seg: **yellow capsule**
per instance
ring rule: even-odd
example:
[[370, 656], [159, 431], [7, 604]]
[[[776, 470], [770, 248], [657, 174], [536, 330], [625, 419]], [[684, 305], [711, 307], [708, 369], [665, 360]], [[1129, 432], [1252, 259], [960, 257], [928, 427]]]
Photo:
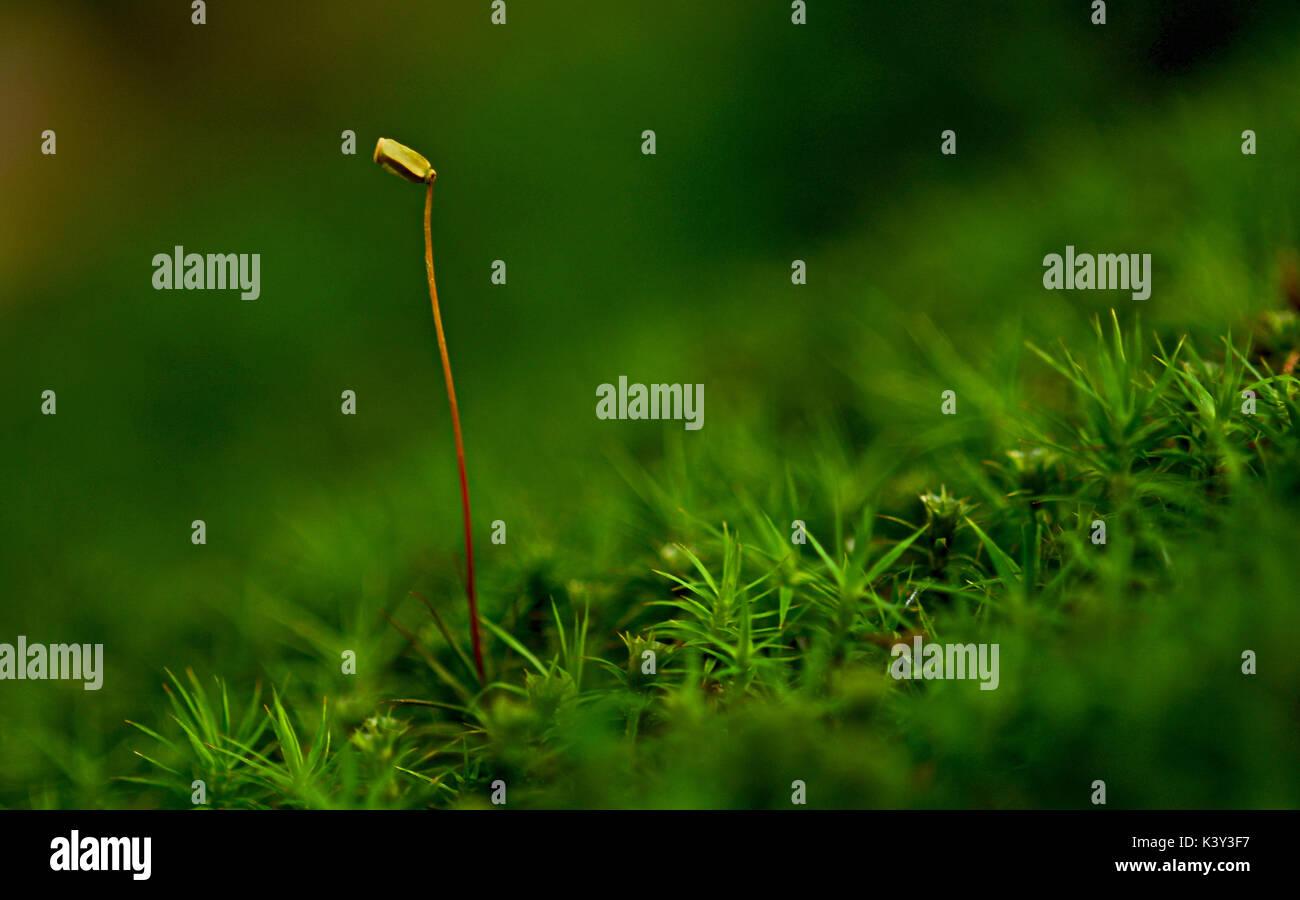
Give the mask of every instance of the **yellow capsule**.
[[436, 172], [425, 157], [402, 144], [388, 138], [379, 138], [373, 156], [374, 161], [387, 171], [414, 183], [427, 183], [436, 179]]

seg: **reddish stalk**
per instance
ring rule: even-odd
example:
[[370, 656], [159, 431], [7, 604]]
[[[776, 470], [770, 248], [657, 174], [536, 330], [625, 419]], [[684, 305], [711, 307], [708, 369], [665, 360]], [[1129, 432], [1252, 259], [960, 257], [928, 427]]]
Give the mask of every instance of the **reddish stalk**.
[[473, 655], [480, 683], [486, 683], [475, 584], [475, 571], [472, 544], [471, 514], [462, 433], [449, 355], [442, 323], [434, 273], [431, 234], [431, 213], [434, 177], [426, 180], [427, 188], [424, 218], [425, 259], [432, 310], [449, 403], [454, 434], [459, 475], [467, 569], [466, 581]]

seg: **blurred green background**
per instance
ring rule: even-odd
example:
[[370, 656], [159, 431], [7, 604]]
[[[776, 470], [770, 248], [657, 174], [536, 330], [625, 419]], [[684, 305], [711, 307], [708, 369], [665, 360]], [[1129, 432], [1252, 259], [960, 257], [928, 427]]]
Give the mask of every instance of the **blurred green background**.
[[[1041, 258], [1066, 246], [1154, 254], [1154, 288], [1143, 325], [1217, 335], [1276, 303], [1297, 246], [1300, 10], [1294, 2], [1110, 2], [1107, 26], [1091, 26], [1083, 0], [902, 4], [810, 1], [807, 26], [793, 27], [785, 0], [508, 3], [509, 25], [493, 27], [487, 1], [273, 4], [214, 0], [200, 28], [182, 2], [7, 4], [0, 14], [0, 472], [0, 640], [103, 642], [106, 686], [93, 694], [76, 683], [0, 684], [0, 803], [11, 806], [149, 805], [148, 796], [111, 780], [134, 769], [127, 720], [158, 717], [164, 667], [335, 692], [344, 719], [360, 717], [402, 686], [403, 640], [381, 618], [417, 587], [461, 625], [459, 513], [453, 451], [422, 266], [422, 191], [379, 172], [368, 155], [381, 134], [420, 149], [437, 167], [433, 248], [465, 432], [486, 612], [498, 614], [520, 589], [540, 594], [649, 569], [634, 557], [675, 538], [640, 524], [617, 460], [722, 459], [727, 485], [755, 488], [781, 476], [770, 461], [806, 453], [827, 430], [879, 460], [901, 454], [934, 405], [927, 378], [959, 365], [1015, 380], [1021, 340], [1079, 339], [1091, 316], [1128, 296], [1043, 291]], [[1155, 780], [1132, 768], [1135, 795], [1151, 805], [1295, 804], [1294, 757], [1223, 768], [1191, 746], [1140, 753], [1146, 732], [1111, 734], [1116, 751], [1190, 762]], [[980, 718], [933, 722], [971, 744], [970, 774], [918, 801], [943, 805], [1058, 805], [1070, 794], [1053, 782], [1052, 721], [1018, 722], [1028, 782], [1015, 797], [980, 785]], [[594, 388], [625, 373], [631, 381], [705, 383], [705, 429], [682, 437], [678, 423], [596, 421]], [[262, 297], [243, 303], [235, 293], [151, 290], [152, 256], [179, 244], [194, 252], [261, 253]], [[688, 773], [659, 799], [684, 804], [733, 803], [749, 794]], [[1274, 606], [1286, 599], [1203, 579], [1206, 604]], [[1286, 560], [1265, 539], [1253, 571], [1266, 593], [1288, 582]], [[1036, 688], [1004, 671], [1003, 684], [1047, 692], [1038, 709], [1092, 708], [1068, 695], [1085, 680]], [[1140, 717], [1201, 715], [1124, 694], [1114, 668], [1101, 676]], [[889, 765], [887, 749], [837, 747], [833, 770]], [[779, 752], [761, 718], [728, 753]], [[339, 648], [359, 650], [357, 679], [336, 675]], [[1169, 651], [1159, 677], [1183, 685], [1178, 652]], [[919, 802], [901, 786], [872, 796], [895, 806]], [[507, 547], [487, 543], [493, 519], [508, 521]], [[58, 391], [58, 416], [38, 414], [44, 389]], [[943, 461], [915, 459], [918, 490]], [[957, 131], [958, 156], [939, 155], [942, 130]], [[357, 391], [358, 415], [339, 415], [342, 390]], [[808, 285], [790, 284], [791, 260], [807, 260]], [[943, 351], [913, 341], [930, 328], [946, 336]], [[190, 544], [190, 521], [207, 521], [208, 545]], [[489, 284], [492, 260], [507, 261], [508, 285]], [[1259, 155], [1242, 156], [1240, 133], [1258, 132]], [[40, 133], [57, 131], [57, 156], [40, 155]], [[1291, 518], [1260, 530], [1294, 542]], [[642, 130], [657, 131], [657, 156], [641, 155]], [[344, 129], [357, 133], [356, 156], [339, 152]], [[1276, 611], [1282, 636], [1296, 620]]]

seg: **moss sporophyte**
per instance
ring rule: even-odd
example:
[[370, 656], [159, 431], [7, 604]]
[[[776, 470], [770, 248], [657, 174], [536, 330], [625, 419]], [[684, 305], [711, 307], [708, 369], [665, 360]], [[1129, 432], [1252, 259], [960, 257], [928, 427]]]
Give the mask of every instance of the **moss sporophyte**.
[[374, 153], [374, 161], [387, 171], [409, 181], [426, 185], [426, 198], [423, 225], [425, 244], [425, 263], [433, 317], [448, 398], [454, 435], [459, 474], [467, 571], [466, 586], [474, 662], [480, 682], [486, 683], [482, 651], [475, 584], [475, 570], [472, 545], [471, 512], [462, 433], [451, 366], [441, 316], [434, 271], [431, 234], [431, 212], [434, 184], [437, 174], [427, 159], [415, 151], [391, 139], [379, 138]]

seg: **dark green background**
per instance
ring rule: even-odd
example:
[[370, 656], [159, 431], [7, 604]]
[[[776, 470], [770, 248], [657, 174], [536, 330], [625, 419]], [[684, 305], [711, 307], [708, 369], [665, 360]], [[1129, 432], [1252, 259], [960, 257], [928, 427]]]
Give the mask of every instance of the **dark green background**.
[[[433, 228], [440, 294], [459, 389], [488, 613], [505, 602], [492, 589], [502, 557], [567, 560], [537, 576], [579, 580], [623, 564], [618, 549], [652, 543], [621, 515], [630, 490], [609, 462], [624, 453], [653, 462], [679, 424], [597, 422], [594, 387], [618, 379], [706, 384], [705, 429], [685, 436], [686, 453], [729, 452], [757, 432], [799, 454], [805, 435], [833, 426], [883, 454], [933, 403], [911, 393], [928, 362], [903, 340], [919, 320], [936, 324], [962, 362], [995, 369], [1007, 345], [1084, 334], [1088, 316], [1128, 297], [1044, 292], [1041, 258], [1066, 246], [1154, 254], [1154, 292], [1142, 311], [1147, 323], [1217, 333], [1277, 301], [1281, 267], [1296, 245], [1300, 86], [1295, 3], [1110, 2], [1108, 25], [1090, 26], [1087, 2], [863, 3], [811, 0], [807, 27], [791, 26], [788, 2], [509, 2], [509, 25], [492, 27], [487, 0], [428, 3], [211, 3], [202, 28], [182, 2], [8, 4], [0, 15], [0, 640], [103, 642], [106, 687], [90, 694], [75, 683], [0, 683], [0, 801], [15, 806], [147, 803], [110, 780], [133, 768], [125, 719], [155, 716], [163, 667], [220, 673], [236, 684], [292, 677], [328, 690], [341, 646], [360, 650], [362, 671], [342, 703], [355, 716], [388, 690], [387, 672], [402, 643], [379, 616], [417, 586], [460, 620], [458, 511], [452, 445], [422, 271], [421, 190], [379, 172], [368, 155], [381, 134], [418, 148], [438, 169]], [[262, 297], [243, 303], [234, 292], [153, 292], [150, 259], [179, 243], [192, 251], [261, 253]], [[487, 544], [489, 521], [509, 522], [509, 549]], [[38, 415], [42, 390], [58, 391], [58, 417]], [[341, 390], [358, 392], [358, 416], [339, 415]], [[957, 131], [959, 155], [939, 155], [939, 133]], [[509, 285], [489, 284], [491, 260], [508, 262]], [[39, 134], [57, 130], [58, 156], [40, 156]], [[1240, 132], [1257, 130], [1259, 155], [1240, 155]], [[208, 545], [191, 546], [189, 522], [207, 520]], [[737, 465], [737, 485], [780, 477]], [[808, 285], [789, 284], [794, 258], [808, 261]], [[640, 133], [657, 131], [658, 155], [641, 155]], [[340, 154], [342, 130], [356, 131], [357, 155]], [[1280, 798], [1258, 782], [1258, 803]]]

